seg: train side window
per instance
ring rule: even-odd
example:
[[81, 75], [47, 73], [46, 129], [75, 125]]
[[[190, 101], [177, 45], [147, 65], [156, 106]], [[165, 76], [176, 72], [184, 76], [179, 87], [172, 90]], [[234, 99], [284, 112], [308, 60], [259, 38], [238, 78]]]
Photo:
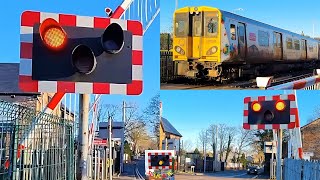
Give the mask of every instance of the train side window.
[[234, 24], [230, 24], [230, 30], [231, 40], [236, 40], [236, 26]]
[[286, 41], [287, 45], [287, 49], [293, 49], [292, 38], [287, 38]]
[[294, 40], [294, 44], [295, 50], [300, 50], [300, 41], [298, 40]]
[[264, 31], [259, 30], [258, 33], [258, 41], [260, 46], [264, 46], [267, 47], [269, 46], [269, 33]]

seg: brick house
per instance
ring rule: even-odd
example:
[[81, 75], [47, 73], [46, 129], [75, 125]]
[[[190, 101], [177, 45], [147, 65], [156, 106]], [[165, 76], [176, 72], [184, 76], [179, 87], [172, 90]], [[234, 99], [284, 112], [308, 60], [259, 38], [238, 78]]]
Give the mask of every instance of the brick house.
[[312, 160], [319, 160], [320, 158], [320, 136], [320, 118], [302, 127], [301, 128], [301, 132], [303, 147], [303, 152], [309, 152], [313, 153], [314, 156], [309, 158]]
[[161, 119], [160, 126], [160, 140], [159, 149], [165, 149], [165, 145], [167, 142], [167, 149], [170, 150], [174, 150], [179, 151], [180, 145], [180, 140], [182, 137], [182, 136], [167, 119], [162, 117]]

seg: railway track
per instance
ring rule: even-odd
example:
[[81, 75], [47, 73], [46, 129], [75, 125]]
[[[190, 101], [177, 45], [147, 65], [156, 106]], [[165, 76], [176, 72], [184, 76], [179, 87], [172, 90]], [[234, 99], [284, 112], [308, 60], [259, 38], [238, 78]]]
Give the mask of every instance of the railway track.
[[[178, 81], [170, 83], [165, 83], [161, 84], [161, 89], [164, 90], [179, 90], [177, 89], [186, 90], [204, 90], [217, 89], [215, 90], [224, 89], [257, 89], [256, 80], [254, 79], [249, 79], [251, 80], [243, 81], [237, 81], [226, 84], [224, 84], [213, 82], [193, 82], [177, 83]], [[271, 86], [275, 86], [286, 83], [307, 78], [313, 76], [313, 75], [314, 74], [309, 71], [304, 72], [288, 74], [287, 74], [280, 76], [274, 78], [271, 83]]]

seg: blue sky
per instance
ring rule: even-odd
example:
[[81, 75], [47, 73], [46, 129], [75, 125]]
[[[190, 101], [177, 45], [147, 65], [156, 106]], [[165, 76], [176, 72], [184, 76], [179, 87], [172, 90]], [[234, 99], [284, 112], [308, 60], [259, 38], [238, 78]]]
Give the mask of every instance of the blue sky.
[[[214, 124], [224, 123], [231, 126], [241, 126], [243, 121], [243, 103], [244, 97], [251, 96], [262, 96], [275, 95], [287, 93], [293, 93], [289, 91], [273, 91], [251, 90], [201, 90], [193, 91], [191, 90], [175, 91], [161, 90], [161, 99], [163, 103], [163, 117], [167, 118], [182, 135], [184, 140], [191, 140], [195, 144], [199, 133], [202, 129], [208, 128], [210, 124], [216, 123]], [[314, 112], [317, 108], [320, 112], [320, 91], [297, 91], [297, 98], [300, 120], [302, 126], [306, 124], [308, 120], [312, 119], [315, 116]]]
[[[104, 7], [110, 7], [114, 10], [123, 0], [114, 0], [94, 1], [94, 3], [86, 0], [68, 1], [63, 0], [47, 1], [27, 1], [11, 0], [9, 1], [5, 1], [1, 3], [2, 10], [0, 12], [0, 17], [2, 17], [2, 23], [4, 26], [2, 29], [2, 43], [0, 43], [1, 55], [0, 63], [4, 63], [13, 62], [17, 63], [20, 61], [19, 56], [20, 30], [20, 16], [23, 11], [27, 10], [31, 10], [55, 13], [73, 14], [85, 16], [100, 16], [105, 17]], [[106, 103], [119, 103], [123, 100], [136, 102], [142, 106], [146, 105], [151, 97], [153, 97], [159, 90], [159, 59], [159, 39], [159, 35], [160, 18], [159, 15], [144, 36], [144, 67], [143, 71], [144, 83], [144, 89], [142, 95], [138, 96], [131, 96], [129, 97], [121, 95], [113, 95], [111, 96], [103, 95], [102, 100]], [[137, 19], [138, 17], [131, 16], [131, 19]], [[132, 15], [135, 11], [131, 11]]]
[[[200, 6], [202, 5], [216, 7], [226, 11], [233, 12], [246, 17], [266, 23], [272, 25], [295, 32], [301, 33], [303, 30], [306, 35], [313, 36], [313, 24], [315, 24], [315, 36], [320, 36], [320, 22], [318, 17], [320, 17], [320, 12], [318, 9], [320, 2], [319, 1], [309, 0], [302, 1], [294, 0], [268, 1], [246, 0], [178, 0], [178, 8], [189, 6]], [[171, 26], [172, 22], [172, 17], [175, 7], [175, 0], [171, 0], [172, 3], [164, 3], [168, 0], [161, 0], [161, 32], [168, 31]], [[240, 7], [244, 11], [237, 11]]]

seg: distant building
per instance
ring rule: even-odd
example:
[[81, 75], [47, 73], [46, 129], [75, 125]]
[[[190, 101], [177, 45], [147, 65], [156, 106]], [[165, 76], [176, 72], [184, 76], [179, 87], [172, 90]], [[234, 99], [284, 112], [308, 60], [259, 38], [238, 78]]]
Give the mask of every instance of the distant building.
[[166, 118], [161, 118], [160, 129], [160, 144], [159, 149], [165, 149], [165, 144], [167, 144], [167, 150], [174, 150], [179, 151], [180, 147], [180, 138], [181, 140], [182, 136]]
[[320, 139], [320, 118], [302, 127], [301, 128], [301, 132], [303, 148], [303, 152], [307, 154], [311, 154], [314, 156], [308, 157], [308, 159], [313, 160], [319, 160], [320, 158], [320, 143], [319, 145]]
[[[26, 107], [35, 109], [37, 111], [41, 111], [48, 103], [52, 97], [53, 97], [54, 93], [40, 93], [36, 92], [34, 93], [30, 93], [22, 92], [19, 88], [19, 63], [0, 63], [0, 100], [7, 101], [5, 102], [15, 103]], [[74, 114], [70, 112], [68, 108], [66, 110], [66, 115], [64, 114], [65, 110], [64, 109], [64, 104], [60, 103], [52, 114], [56, 115], [66, 119], [73, 120]]]

